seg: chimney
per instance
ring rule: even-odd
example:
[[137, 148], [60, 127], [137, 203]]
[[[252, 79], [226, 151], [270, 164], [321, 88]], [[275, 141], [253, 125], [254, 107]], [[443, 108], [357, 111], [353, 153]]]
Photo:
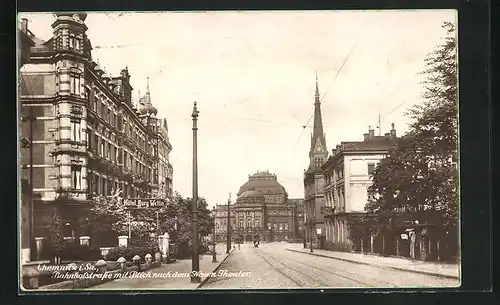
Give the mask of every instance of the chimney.
[[395, 124], [393, 122], [391, 125], [392, 128], [390, 132], [391, 136], [395, 138], [397, 137], [395, 128]]
[[336, 153], [336, 149], [332, 149], [332, 155], [335, 155]]
[[21, 31], [27, 34], [28, 32], [28, 19], [26, 18], [22, 18], [21, 21]]
[[370, 128], [372, 127], [370, 125], [369, 128], [368, 140], [370, 140], [374, 139], [374, 129]]
[[367, 141], [369, 139], [369, 135], [370, 134], [367, 133], [363, 134], [364, 138], [364, 141]]

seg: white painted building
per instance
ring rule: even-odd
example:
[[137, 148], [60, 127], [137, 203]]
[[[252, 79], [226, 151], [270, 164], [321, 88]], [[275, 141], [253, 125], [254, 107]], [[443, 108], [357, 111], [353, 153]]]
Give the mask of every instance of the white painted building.
[[[324, 178], [325, 207], [322, 211], [325, 220], [326, 248], [337, 249], [345, 249], [353, 247], [353, 243], [349, 238], [349, 223], [351, 218], [362, 216], [365, 212], [365, 206], [368, 201], [368, 189], [372, 183], [372, 173], [377, 165], [387, 154], [397, 139], [393, 123], [392, 130], [383, 136], [374, 136], [374, 130], [370, 128], [368, 133], [364, 135], [364, 140], [357, 142], [343, 142], [334, 149], [326, 162], [322, 167]], [[354, 245], [357, 249], [362, 245]]]

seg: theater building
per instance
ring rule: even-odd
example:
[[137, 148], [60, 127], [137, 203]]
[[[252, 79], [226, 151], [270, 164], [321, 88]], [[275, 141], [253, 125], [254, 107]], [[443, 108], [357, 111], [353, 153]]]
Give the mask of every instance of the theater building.
[[65, 238], [75, 238], [83, 234], [82, 229], [88, 222], [86, 214], [92, 194], [108, 195], [120, 188], [123, 197], [148, 197], [171, 193], [172, 181], [172, 168], [169, 161], [170, 145], [165, 120], [160, 120], [153, 105], [148, 81], [145, 95], [135, 105], [132, 100], [131, 75], [126, 67], [113, 77], [105, 72], [91, 57], [92, 45], [86, 34], [87, 28], [85, 24], [86, 13], [57, 13], [52, 25], [53, 35], [47, 42], [37, 38], [30, 32], [34, 45], [30, 49], [30, 58], [21, 71], [21, 117], [30, 119], [22, 122], [21, 136], [32, 139], [34, 153], [32, 160], [27, 149], [20, 149], [20, 165], [22, 178], [29, 180], [29, 169], [33, 168], [34, 176], [33, 184], [35, 236], [47, 236], [51, 217], [55, 210], [59, 213], [64, 225]]
[[[233, 241], [240, 240], [246, 242], [257, 240], [265, 242], [268, 241], [296, 241], [302, 236], [299, 232], [303, 230], [301, 227], [301, 221], [303, 205], [303, 199], [290, 199], [285, 189], [277, 180], [277, 176], [267, 171], [258, 172], [249, 176], [248, 181], [241, 186], [237, 194], [236, 204], [231, 204], [229, 209], [231, 214], [230, 219], [231, 224], [230, 229], [231, 237]], [[226, 240], [227, 232], [227, 205], [217, 205], [216, 232], [217, 240], [222, 241]]]

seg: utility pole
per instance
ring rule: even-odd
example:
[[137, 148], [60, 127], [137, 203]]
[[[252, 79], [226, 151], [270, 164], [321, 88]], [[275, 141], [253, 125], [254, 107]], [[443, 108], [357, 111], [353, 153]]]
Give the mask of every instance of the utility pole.
[[231, 229], [230, 220], [230, 207], [231, 197], [231, 193], [229, 193], [229, 196], [227, 208], [227, 235], [226, 237], [227, 241], [227, 245], [226, 254], [230, 254], [229, 253], [231, 249], [231, 236], [230, 227]]
[[29, 131], [30, 129], [29, 138], [29, 151], [30, 167], [29, 171], [30, 181], [30, 199], [28, 212], [29, 216], [29, 228], [30, 250], [30, 260], [35, 261], [37, 256], [36, 251], [34, 223], [34, 178], [33, 163], [34, 165], [33, 158], [33, 122], [35, 119], [33, 112], [33, 107], [35, 106], [30, 106], [29, 117], [27, 118], [29, 121]]
[[191, 283], [200, 283], [201, 281], [199, 274], [199, 255], [198, 250], [198, 221], [197, 217], [198, 212], [197, 210], [198, 192], [197, 169], [197, 121], [198, 115], [197, 104], [198, 103], [194, 102], [192, 117], [193, 121], [193, 181], [192, 216], [192, 264]]
[[213, 232], [213, 253], [212, 262], [215, 263], [217, 262], [216, 253], [216, 212], [217, 214], [215, 205], [213, 208], [214, 223]]

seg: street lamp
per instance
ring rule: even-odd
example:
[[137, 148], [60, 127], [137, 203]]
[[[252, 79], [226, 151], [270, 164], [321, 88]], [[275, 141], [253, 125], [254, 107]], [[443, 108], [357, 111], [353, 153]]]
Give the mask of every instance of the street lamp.
[[198, 241], [198, 214], [197, 210], [198, 192], [197, 169], [197, 121], [198, 115], [197, 104], [195, 101], [194, 103], [192, 115], [193, 125], [192, 129], [193, 131], [193, 186], [192, 209], [192, 264], [191, 283], [200, 283], [201, 279], [199, 275], [199, 264]]
[[229, 192], [229, 197], [227, 207], [227, 235], [226, 237], [227, 241], [227, 245], [226, 254], [230, 254], [229, 253], [231, 249], [231, 242], [230, 223], [230, 207], [231, 195]]
[[216, 253], [216, 208], [214, 205], [213, 210], [214, 223], [213, 230], [213, 253], [212, 262], [215, 263], [217, 262]]

